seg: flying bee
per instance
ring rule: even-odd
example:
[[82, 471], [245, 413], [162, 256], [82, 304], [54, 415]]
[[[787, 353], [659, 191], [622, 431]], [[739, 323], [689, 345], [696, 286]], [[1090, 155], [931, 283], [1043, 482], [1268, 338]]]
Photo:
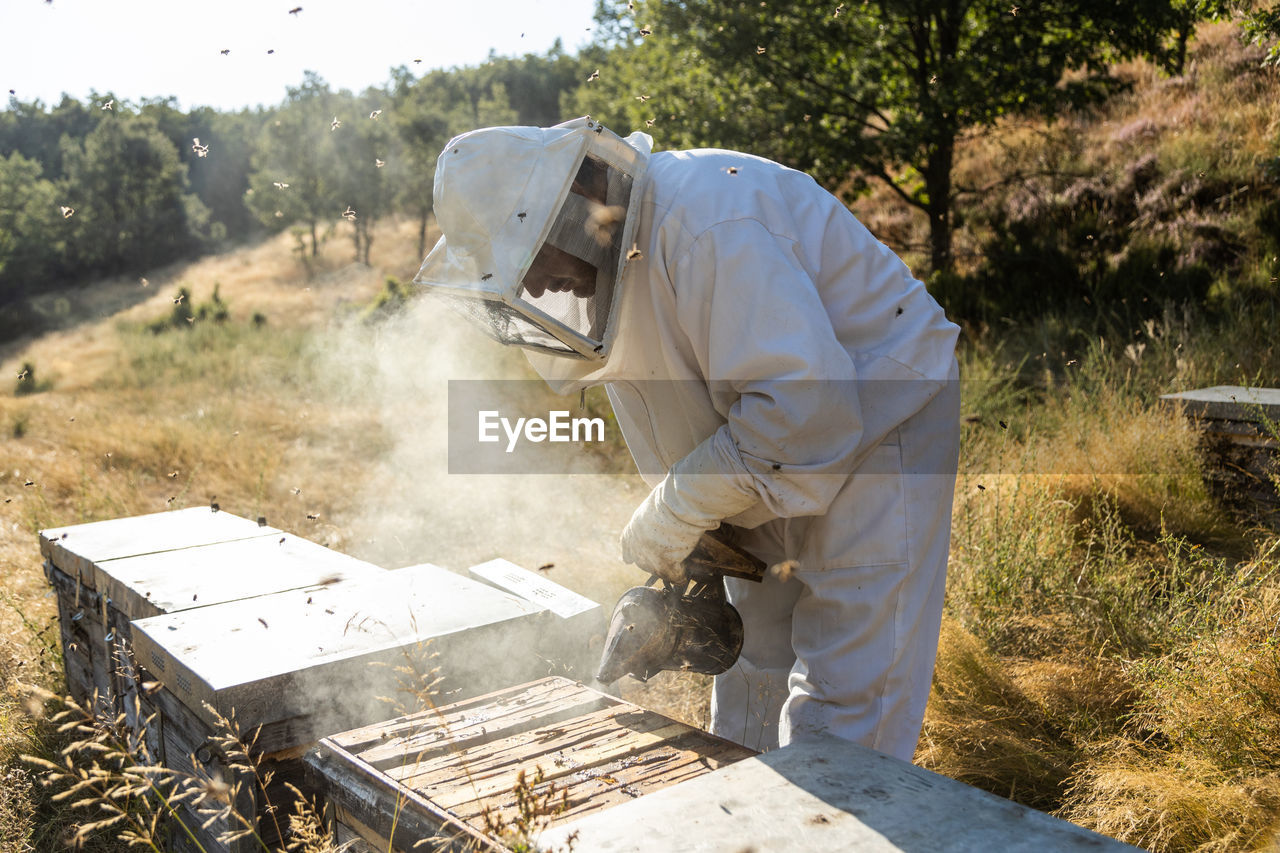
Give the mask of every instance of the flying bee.
[[553, 563], [547, 563], [538, 567], [537, 571], [543, 572], [551, 570], [556, 565]]
[[641, 94], [643, 95], [636, 96], [635, 99], [643, 103], [650, 99], [651, 96], [647, 94]]
[[370, 113], [369, 118], [375, 120], [379, 118], [383, 111], [380, 109], [375, 109]]
[[319, 520], [319, 513], [308, 513], [306, 517], [308, 520], [315, 521]]
[[421, 64], [423, 60], [420, 58], [416, 58], [413, 60], [415, 64]]
[[595, 69], [587, 79], [587, 83], [593, 81], [599, 78], [599, 69]]
[[795, 571], [799, 566], [798, 561], [792, 560], [785, 560], [770, 567], [769, 572], [775, 575], [780, 581], [785, 582], [791, 579]]
[[493, 273], [486, 273], [481, 276], [481, 281], [487, 281], [493, 277]]
[[331, 122], [331, 131], [338, 129], [342, 124], [340, 120], [335, 116]]
[[840, 3], [835, 9], [833, 13], [833, 18], [839, 17], [839, 15], [843, 12], [844, 8], [844, 3]]
[[290, 185], [286, 182], [275, 181], [277, 182], [273, 182], [273, 186], [279, 189], [287, 189]]
[[179, 475], [179, 470], [174, 470], [167, 475], [171, 479], [176, 479]]
[[101, 107], [102, 110], [112, 110], [113, 108], [114, 102], [113, 98], [104, 103]]
[[222, 49], [220, 52], [221, 55], [226, 56], [230, 54], [230, 49]]
[[625, 209], [619, 205], [606, 205], [593, 203], [584, 228], [588, 235], [600, 246], [605, 247], [611, 244], [615, 233], [625, 217]]
[[146, 277], [142, 277], [139, 282], [141, 286], [145, 288], [149, 286], [149, 281]]
[[638, 33], [642, 38], [647, 36], [652, 33], [652, 29], [647, 26], [641, 27], [638, 31]]
[[29, 375], [29, 370], [24, 369], [16, 375], [19, 381], [25, 380]]
[[274, 49], [268, 49], [267, 52], [268, 55], [271, 55], [275, 53]]
[[766, 53], [766, 48], [762, 46], [757, 46], [756, 51], [756, 55], [762, 55]]
[[349, 204], [346, 209], [343, 213], [343, 217], [349, 221], [353, 222], [357, 219], [356, 213]]
[[382, 159], [375, 158], [375, 168], [381, 168], [385, 165], [385, 161], [381, 160]]
[[652, 119], [646, 119], [645, 121], [646, 127], [652, 127], [656, 122], [656, 120]]
[[289, 9], [289, 14], [297, 16], [296, 15], [302, 11], [303, 7], [299, 6]]
[[202, 145], [198, 137], [193, 138], [192, 149], [197, 156], [202, 158], [207, 156], [209, 149], [207, 145]]
[[637, 260], [643, 257], [642, 253], [638, 248], [637, 244], [633, 243], [633, 247], [627, 252], [626, 257], [627, 260]]
[[516, 214], [519, 221], [523, 222], [527, 216], [527, 211], [522, 211]]
[[173, 297], [172, 302], [176, 305], [181, 303], [185, 298], [183, 293], [179, 293], [177, 296]]
[[739, 171], [737, 167], [731, 166], [730, 167], [726, 167], [725, 171], [730, 175], [737, 175]]
[[64, 219], [68, 219], [75, 213], [74, 209], [68, 206], [60, 206], [60, 211]]

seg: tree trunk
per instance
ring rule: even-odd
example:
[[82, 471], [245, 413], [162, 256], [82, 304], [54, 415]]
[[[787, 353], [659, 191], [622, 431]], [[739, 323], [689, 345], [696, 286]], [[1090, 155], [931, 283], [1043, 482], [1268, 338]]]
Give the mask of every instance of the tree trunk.
[[936, 144], [934, 151], [926, 163], [924, 171], [925, 185], [928, 198], [927, 213], [929, 218], [930, 236], [931, 272], [950, 273], [954, 268], [954, 259], [952, 253], [952, 172], [954, 149], [954, 137]]
[[425, 208], [420, 210], [419, 219], [418, 242], [418, 258], [423, 260], [426, 256], [426, 237], [428, 226], [428, 221], [429, 211]]
[[318, 245], [317, 224], [314, 219], [310, 223], [311, 249], [312, 257], [318, 257]]

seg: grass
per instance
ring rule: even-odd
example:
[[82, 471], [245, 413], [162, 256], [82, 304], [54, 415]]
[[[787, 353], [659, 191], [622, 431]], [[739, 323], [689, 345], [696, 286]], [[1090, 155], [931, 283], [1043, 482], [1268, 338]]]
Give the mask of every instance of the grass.
[[[1280, 214], [1270, 165], [1280, 152], [1278, 77], [1259, 70], [1228, 24], [1202, 27], [1186, 76], [1169, 80], [1139, 61], [1117, 68], [1131, 87], [1102, 106], [1046, 124], [1019, 120], [966, 140], [959, 157], [959, 184], [992, 189], [964, 203], [961, 279], [976, 291], [1002, 225], [1017, 224], [1046, 255], [1002, 255], [1017, 260], [1065, 259], [1063, 299], [1049, 287], [962, 318], [963, 451], [955, 508], [946, 620], [918, 763], [1153, 851], [1254, 850], [1274, 845], [1280, 832], [1280, 537], [1256, 519], [1226, 509], [1205, 489], [1195, 431], [1159, 395], [1214, 384], [1280, 383], [1279, 240], [1263, 225]], [[0, 367], [13, 377], [33, 365], [40, 384], [19, 395], [0, 394], [0, 565], [0, 835], [13, 851], [49, 849], [83, 821], [36, 783], [23, 752], [58, 763], [67, 741], [31, 711], [21, 684], [60, 689], [54, 605], [40, 572], [35, 535], [41, 527], [217, 503], [388, 568], [428, 561], [460, 569], [499, 555], [530, 567], [554, 563], [551, 578], [606, 604], [643, 577], [619, 563], [615, 537], [647, 490], [635, 476], [441, 477], [448, 377], [529, 378], [522, 358], [495, 348], [417, 303], [367, 322], [366, 307], [399, 298], [386, 280], [412, 277], [413, 225], [386, 223], [370, 267], [352, 265], [333, 247], [304, 269], [291, 254], [288, 235], [227, 254], [56, 298], [58, 330], [0, 350]], [[708, 678], [667, 673], [644, 685], [624, 683], [623, 697], [698, 726], [707, 723]], [[923, 246], [922, 222], [879, 195], [868, 200], [864, 219], [882, 237]], [[169, 318], [179, 287], [198, 305], [210, 303], [216, 286], [229, 317], [153, 333], [147, 324]], [[631, 470], [617, 442], [584, 462], [583, 472]], [[1203, 287], [1202, 303], [1165, 298], [1177, 286]], [[300, 826], [300, 839], [322, 851], [333, 841]], [[602, 395], [585, 399], [586, 414], [609, 416]], [[99, 851], [122, 850], [107, 831], [90, 839]], [[547, 805], [531, 799], [527, 819]]]

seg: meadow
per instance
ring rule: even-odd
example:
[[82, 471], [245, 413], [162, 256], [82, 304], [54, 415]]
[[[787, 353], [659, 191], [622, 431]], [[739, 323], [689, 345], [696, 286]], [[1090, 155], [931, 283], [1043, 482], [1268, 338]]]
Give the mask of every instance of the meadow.
[[[1194, 428], [1159, 395], [1216, 384], [1280, 386], [1279, 232], [1280, 82], [1226, 25], [1202, 27], [1187, 75], [1169, 79], [1138, 61], [1117, 69], [1126, 86], [1101, 104], [1049, 123], [1013, 122], [965, 142], [957, 169], [965, 184], [988, 188], [967, 206], [956, 249], [966, 257], [956, 277], [930, 285], [962, 321], [963, 432], [943, 640], [917, 763], [1152, 851], [1231, 851], [1275, 848], [1280, 836], [1280, 536], [1264, 519], [1225, 505], [1208, 490]], [[36, 305], [55, 330], [0, 348], [0, 501], [0, 851], [56, 850], [93, 817], [55, 800], [24, 753], [56, 760], [69, 739], [49, 721], [54, 706], [29, 689], [63, 690], [55, 605], [41, 572], [36, 532], [45, 527], [216, 503], [225, 511], [256, 519], [389, 568], [428, 560], [456, 569], [499, 555], [530, 567], [554, 562], [551, 578], [608, 605], [642, 576], [619, 561], [615, 537], [646, 490], [616, 443], [567, 476], [446, 478], [441, 473], [446, 378], [530, 378], [524, 361], [406, 298], [402, 286], [417, 268], [414, 223], [384, 222], [368, 264], [354, 263], [336, 231], [305, 264], [287, 234], [216, 256], [42, 298]], [[646, 685], [623, 684], [624, 697], [694, 724], [706, 723], [707, 679], [667, 673]], [[874, 232], [902, 247], [923, 246], [921, 224], [880, 194], [855, 207]], [[78, 838], [85, 850], [124, 850], [107, 829]], [[587, 411], [608, 412], [602, 394], [590, 393]]]

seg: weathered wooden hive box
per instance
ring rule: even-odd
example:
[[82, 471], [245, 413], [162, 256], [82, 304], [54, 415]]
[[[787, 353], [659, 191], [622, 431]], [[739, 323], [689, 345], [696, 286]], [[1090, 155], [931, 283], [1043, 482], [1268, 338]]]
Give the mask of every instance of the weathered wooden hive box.
[[95, 704], [98, 710], [120, 713], [133, 704], [123, 701], [134, 681], [129, 672], [131, 625], [133, 619], [342, 578], [382, 571], [378, 568], [269, 527], [227, 513], [194, 508], [43, 530], [39, 536], [46, 574], [57, 595], [69, 693], [79, 702]]
[[332, 807], [338, 839], [352, 851], [408, 853], [419, 849], [509, 850], [523, 821], [529, 835], [590, 815], [605, 813], [619, 805], [700, 776], [755, 754], [746, 748], [561, 677], [552, 677], [326, 737], [303, 758], [312, 785]]
[[1280, 473], [1280, 389], [1237, 386], [1214, 386], [1161, 396], [1162, 404], [1181, 412], [1192, 420], [1199, 433], [1200, 444], [1206, 462], [1205, 479], [1211, 491], [1231, 507], [1273, 524], [1280, 523], [1280, 490], [1276, 487]]
[[[289, 811], [285, 783], [301, 781], [300, 753], [320, 736], [387, 717], [400, 704], [416, 708], [412, 694], [439, 680], [434, 692], [460, 698], [545, 674], [553, 665], [540, 653], [569, 623], [543, 605], [429, 564], [388, 571], [273, 528], [202, 508], [46, 530], [40, 534], [47, 574], [57, 593], [70, 693], [110, 717], [124, 712], [144, 760], [167, 766], [195, 779], [239, 780], [245, 789], [236, 811], [262, 819]], [[227, 841], [226, 834], [238, 826], [232, 817], [208, 822], [184, 804], [182, 820], [207, 852], [258, 849], [257, 841]], [[227, 733], [229, 719], [272, 784], [263, 790], [223, 755], [218, 740]], [[174, 849], [199, 849], [183, 833], [175, 833]], [[258, 825], [269, 843], [275, 834], [275, 819]]]

